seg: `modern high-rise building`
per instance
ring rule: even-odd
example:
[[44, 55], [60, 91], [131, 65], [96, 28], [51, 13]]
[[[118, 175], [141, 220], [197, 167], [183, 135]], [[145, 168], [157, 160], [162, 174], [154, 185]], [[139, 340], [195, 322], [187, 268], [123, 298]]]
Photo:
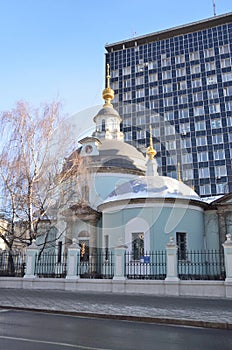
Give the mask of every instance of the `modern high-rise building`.
[[141, 150], [149, 144], [150, 131], [149, 127], [151, 124], [154, 147], [157, 152], [157, 160], [160, 173], [165, 176], [180, 177], [186, 184], [194, 186], [195, 190], [202, 196], [212, 196], [225, 193], [232, 192], [232, 67], [232, 12], [201, 21], [106, 45], [106, 63], [110, 63], [111, 71], [111, 85], [115, 92], [114, 104], [123, 119], [123, 131], [127, 142], [137, 145]]

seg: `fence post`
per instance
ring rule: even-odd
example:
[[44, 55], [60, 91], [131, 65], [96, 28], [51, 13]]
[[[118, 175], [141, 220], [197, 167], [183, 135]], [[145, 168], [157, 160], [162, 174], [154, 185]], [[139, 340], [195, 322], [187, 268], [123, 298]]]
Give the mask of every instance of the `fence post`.
[[174, 241], [174, 237], [171, 236], [169, 241], [166, 246], [167, 262], [167, 275], [165, 279], [167, 281], [171, 281], [176, 282], [174, 281], [179, 281], [177, 270], [177, 246]]
[[225, 281], [228, 282], [232, 282], [232, 245], [231, 234], [227, 234], [226, 236], [226, 240], [223, 245], [224, 251], [225, 267], [226, 277]]
[[78, 267], [80, 264], [80, 248], [77, 242], [77, 240], [78, 239], [74, 238], [72, 240], [72, 245], [70, 245], [68, 249], [67, 260], [67, 274], [66, 279], [79, 279], [80, 277], [78, 269]]
[[37, 254], [39, 250], [39, 247], [36, 245], [35, 240], [33, 240], [31, 245], [27, 247], [26, 254], [26, 272], [24, 276], [24, 278], [35, 278], [35, 267]]
[[114, 253], [115, 259], [115, 264], [114, 275], [113, 279], [116, 280], [123, 280], [127, 279], [125, 277], [125, 254], [127, 247], [126, 245], [120, 245], [116, 247], [115, 248], [115, 255]]

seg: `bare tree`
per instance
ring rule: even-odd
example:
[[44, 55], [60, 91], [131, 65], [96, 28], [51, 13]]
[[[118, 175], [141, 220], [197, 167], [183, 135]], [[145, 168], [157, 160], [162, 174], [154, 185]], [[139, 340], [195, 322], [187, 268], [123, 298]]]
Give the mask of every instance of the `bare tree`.
[[[60, 104], [56, 102], [43, 105], [39, 109], [34, 109], [24, 102], [18, 102], [15, 109], [1, 114], [0, 129], [1, 136], [0, 151], [0, 180], [1, 202], [2, 213], [9, 224], [0, 226], [0, 238], [2, 238], [10, 251], [16, 241], [26, 245], [30, 244], [38, 235], [41, 222], [45, 222], [48, 228], [47, 233], [49, 232], [49, 228], [57, 219], [57, 212], [66, 205], [72, 194], [73, 189], [70, 181], [66, 181], [80, 168], [81, 160], [78, 152], [71, 152], [75, 146], [74, 142], [69, 138], [68, 128], [65, 123], [60, 111]], [[72, 159], [70, 164], [65, 170], [62, 161], [65, 155], [72, 153]], [[45, 235], [44, 244], [48, 243], [48, 236]]]

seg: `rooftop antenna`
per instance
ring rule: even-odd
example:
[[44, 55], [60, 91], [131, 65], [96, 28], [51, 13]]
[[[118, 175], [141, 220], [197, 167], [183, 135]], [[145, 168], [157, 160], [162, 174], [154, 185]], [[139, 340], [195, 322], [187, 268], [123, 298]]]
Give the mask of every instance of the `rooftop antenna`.
[[215, 0], [212, 0], [213, 4], [213, 8], [214, 16], [216, 16], [216, 5]]

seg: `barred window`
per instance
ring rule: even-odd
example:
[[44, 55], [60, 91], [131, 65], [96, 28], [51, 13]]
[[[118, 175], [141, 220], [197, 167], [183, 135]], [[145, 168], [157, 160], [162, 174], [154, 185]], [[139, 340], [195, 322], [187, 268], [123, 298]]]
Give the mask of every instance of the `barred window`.
[[178, 260], [186, 260], [187, 258], [187, 234], [184, 232], [176, 232], [176, 243], [178, 248], [177, 252], [178, 258]]
[[144, 256], [144, 233], [140, 232], [139, 233], [135, 232], [137, 233], [132, 233], [132, 255], [134, 260], [140, 260], [140, 258]]
[[109, 256], [109, 235], [105, 235], [104, 238], [105, 252], [105, 260], [108, 260]]

